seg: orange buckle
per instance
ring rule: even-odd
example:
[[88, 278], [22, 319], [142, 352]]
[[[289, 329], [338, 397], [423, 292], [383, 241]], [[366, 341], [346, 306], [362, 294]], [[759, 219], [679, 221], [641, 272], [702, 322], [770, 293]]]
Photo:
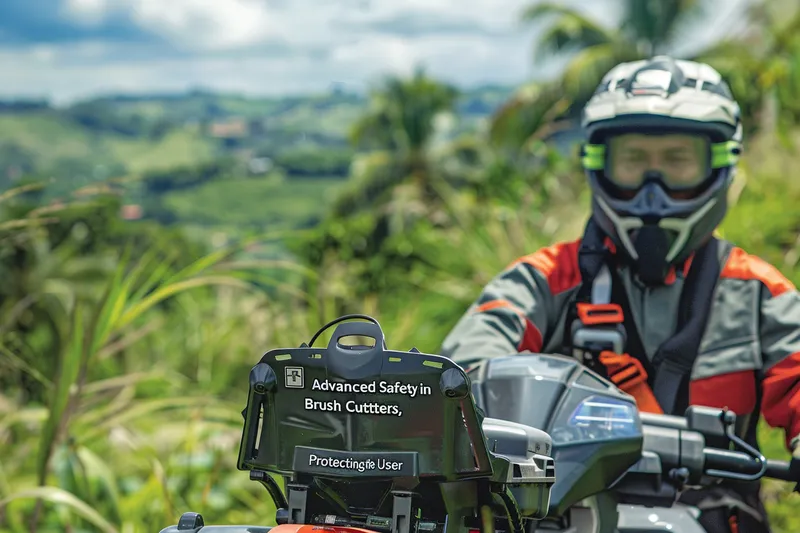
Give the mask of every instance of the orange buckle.
[[577, 314], [582, 323], [587, 326], [597, 325], [620, 324], [624, 322], [624, 316], [621, 307], [617, 304], [603, 304], [577, 303]]
[[600, 354], [599, 360], [606, 368], [610, 379], [616, 386], [625, 391], [637, 385], [646, 383], [648, 376], [641, 362], [635, 358], [627, 354], [616, 354], [607, 351]]

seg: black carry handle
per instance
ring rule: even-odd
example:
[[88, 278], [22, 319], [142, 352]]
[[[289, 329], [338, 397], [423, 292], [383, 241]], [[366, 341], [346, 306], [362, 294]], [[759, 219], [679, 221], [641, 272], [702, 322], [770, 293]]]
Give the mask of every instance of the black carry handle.
[[[368, 321], [377, 326], [380, 334], [380, 338], [384, 338], [383, 332], [377, 320], [370, 316], [362, 314], [348, 314], [337, 318], [329, 322], [320, 328], [313, 336], [307, 345], [303, 345], [309, 347], [314, 346], [314, 343], [324, 331], [337, 324], [339, 324], [348, 320], [359, 319]], [[346, 335], [340, 335], [337, 340], [341, 338]], [[375, 338], [376, 344], [377, 346], [377, 338]], [[385, 338], [384, 340], [384, 349], [385, 347]]]
[[[386, 349], [385, 337], [383, 332], [379, 325], [369, 322], [350, 322], [340, 324], [335, 330], [329, 342], [328, 347], [328, 352], [337, 351], [351, 354], [357, 352], [366, 354], [376, 351], [382, 351]], [[375, 342], [375, 346], [350, 346], [339, 344], [341, 339], [349, 336], [358, 336], [372, 338]]]
[[[383, 364], [383, 354], [386, 350], [386, 346], [384, 334], [379, 324], [371, 322], [350, 322], [340, 324], [334, 331], [327, 348], [327, 363], [329, 368], [342, 376], [357, 379], [373, 375], [379, 375]], [[359, 336], [371, 338], [376, 341], [374, 346], [348, 346], [340, 344], [341, 339], [349, 336]]]

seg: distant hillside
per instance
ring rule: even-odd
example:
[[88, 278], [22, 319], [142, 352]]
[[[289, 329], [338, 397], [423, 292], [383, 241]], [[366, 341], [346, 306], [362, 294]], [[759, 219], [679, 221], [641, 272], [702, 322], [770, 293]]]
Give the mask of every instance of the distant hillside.
[[[347, 165], [338, 160], [331, 168], [304, 169], [297, 166], [309, 152], [318, 150], [329, 159], [331, 150], [340, 151], [345, 162], [349, 156], [346, 136], [350, 126], [365, 108], [366, 101], [363, 96], [334, 91], [323, 95], [279, 98], [254, 98], [194, 91], [185, 94], [138, 96], [109, 96], [81, 102], [64, 109], [55, 109], [45, 101], [0, 102], [0, 185], [6, 188], [24, 176], [52, 179], [60, 193], [102, 178], [135, 174], [201, 162], [232, 154], [253, 158], [267, 158], [283, 161], [289, 174], [316, 175], [344, 174]], [[456, 132], [470, 129], [494, 111], [511, 92], [511, 88], [487, 87], [464, 92], [458, 106], [459, 121]]]
[[[186, 93], [136, 96], [112, 95], [80, 102], [65, 108], [55, 108], [45, 101], [0, 101], [0, 188], [5, 189], [29, 181], [46, 181], [49, 185], [38, 201], [45, 203], [100, 180], [128, 178], [125, 186], [127, 207], [123, 215], [132, 218], [154, 218], [166, 224], [180, 222], [204, 235], [211, 229], [227, 234], [278, 226], [301, 226], [313, 223], [349, 172], [352, 150], [346, 138], [352, 124], [366, 109], [367, 101], [364, 96], [337, 91], [317, 95], [276, 98], [258, 98], [194, 91]], [[452, 135], [474, 129], [508, 98], [513, 88], [486, 87], [462, 92]]]

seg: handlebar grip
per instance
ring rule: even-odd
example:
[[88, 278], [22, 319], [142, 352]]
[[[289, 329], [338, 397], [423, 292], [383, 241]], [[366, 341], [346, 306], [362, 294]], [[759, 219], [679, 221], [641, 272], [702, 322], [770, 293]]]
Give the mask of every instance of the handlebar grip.
[[791, 482], [796, 482], [800, 483], [800, 474], [792, 472], [791, 464], [789, 461], [769, 460], [767, 462], [767, 470], [765, 474], [765, 477]]
[[[752, 475], [757, 474], [762, 468], [761, 463], [745, 453], [711, 448], [704, 448], [705, 463], [704, 470], [715, 469], [739, 474]], [[792, 471], [790, 462], [785, 461], [767, 460], [766, 471], [762, 477], [766, 477], [789, 482], [800, 482], [800, 475]]]
[[712, 469], [718, 470], [722, 470], [733, 473], [751, 475], [758, 473], [761, 469], [761, 464], [748, 455], [740, 452], [710, 448], [704, 448], [704, 455], [705, 459], [704, 468], [705, 471]]

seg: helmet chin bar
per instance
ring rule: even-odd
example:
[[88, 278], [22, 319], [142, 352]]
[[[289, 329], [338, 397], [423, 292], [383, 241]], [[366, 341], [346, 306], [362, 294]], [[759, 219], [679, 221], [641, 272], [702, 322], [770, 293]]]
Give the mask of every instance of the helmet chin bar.
[[677, 256], [689, 240], [692, 230], [699, 220], [714, 207], [717, 202], [717, 198], [712, 198], [699, 209], [690, 216], [684, 219], [674, 218], [665, 218], [660, 220], [658, 225], [662, 228], [675, 231], [678, 235], [669, 252], [666, 259], [671, 263]]
[[638, 254], [629, 237], [630, 232], [645, 225], [641, 219], [634, 217], [619, 217], [600, 195], [596, 195], [595, 198], [601, 208], [613, 223], [617, 231], [618, 237], [633, 260], [638, 260]]
[[[665, 258], [667, 263], [673, 262], [689, 240], [694, 227], [714, 206], [718, 199], [712, 198], [690, 216], [686, 218], [663, 218], [658, 223], [658, 227], [675, 232], [677, 236]], [[616, 228], [618, 237], [628, 253], [635, 262], [639, 259], [639, 255], [630, 239], [630, 232], [645, 225], [639, 217], [620, 217], [601, 196], [595, 196], [597, 203], [612, 222]]]

